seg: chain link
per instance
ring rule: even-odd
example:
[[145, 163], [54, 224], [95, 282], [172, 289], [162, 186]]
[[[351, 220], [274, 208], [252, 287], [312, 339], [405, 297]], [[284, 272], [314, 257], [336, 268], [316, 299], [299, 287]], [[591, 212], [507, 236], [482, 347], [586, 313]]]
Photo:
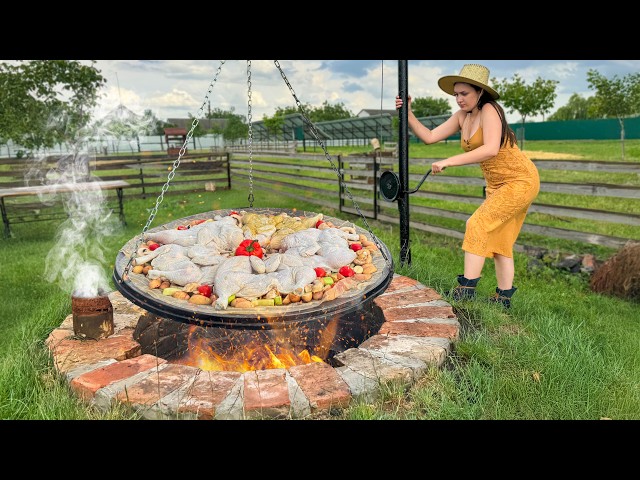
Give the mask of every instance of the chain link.
[[252, 127], [252, 106], [251, 75], [251, 60], [247, 60], [247, 64], [248, 108], [248, 136], [249, 158], [249, 193], [248, 197], [249, 207], [253, 207], [254, 196], [253, 192], [252, 153], [253, 136]]
[[308, 117], [301, 102], [298, 98], [293, 88], [287, 78], [278, 61], [274, 59], [274, 63], [278, 69], [285, 83], [289, 89], [294, 99], [296, 104], [311, 132], [316, 140], [321, 146], [327, 160], [328, 160], [337, 176], [341, 185], [357, 211], [362, 218], [367, 230], [370, 234], [386, 261], [388, 266], [392, 266], [390, 260], [384, 252], [384, 248], [380, 248], [381, 244], [377, 237], [373, 232], [359, 206], [344, 181], [344, 178], [340, 170], [335, 164], [332, 159], [320, 137], [314, 125]]
[[222, 66], [227, 61], [221, 60], [214, 77], [209, 86], [203, 102], [201, 106], [194, 117], [191, 127], [179, 152], [178, 156], [174, 162], [168, 175], [166, 183], [164, 184], [153, 208], [139, 238], [130, 254], [129, 260], [123, 272], [123, 277], [126, 275], [131, 267], [139, 246], [142, 242], [144, 235], [148, 230], [156, 215], [171, 181], [174, 178], [176, 169], [179, 167], [182, 158], [186, 151], [187, 146], [193, 135], [195, 129], [199, 123], [199, 119], [204, 115], [205, 108], [209, 101], [209, 97], [219, 76]]

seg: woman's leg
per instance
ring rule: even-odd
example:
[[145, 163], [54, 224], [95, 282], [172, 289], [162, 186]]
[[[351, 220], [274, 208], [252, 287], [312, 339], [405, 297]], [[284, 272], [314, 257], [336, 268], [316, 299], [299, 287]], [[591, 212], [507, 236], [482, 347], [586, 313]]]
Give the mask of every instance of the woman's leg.
[[[514, 271], [514, 262], [513, 258], [497, 254], [495, 254], [494, 257], [496, 274], [497, 284], [498, 288], [502, 290], [508, 290], [513, 287]], [[466, 261], [465, 263], [465, 273], [466, 271]]]
[[464, 276], [468, 279], [474, 279], [480, 277], [485, 261], [485, 257], [474, 254], [465, 251], [464, 260]]

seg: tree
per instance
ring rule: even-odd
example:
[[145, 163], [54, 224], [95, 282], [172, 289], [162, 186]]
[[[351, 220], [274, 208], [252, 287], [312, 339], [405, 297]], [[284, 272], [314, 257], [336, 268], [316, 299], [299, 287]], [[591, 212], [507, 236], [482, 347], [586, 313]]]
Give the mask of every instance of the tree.
[[232, 117], [228, 118], [224, 129], [222, 133], [224, 139], [229, 141], [233, 143], [238, 139], [248, 137], [248, 125], [244, 121], [243, 116], [237, 115]]
[[595, 70], [592, 69], [587, 72], [587, 80], [590, 89], [596, 90], [593, 99], [593, 106], [596, 113], [605, 118], [610, 117], [614, 117], [618, 119], [620, 127], [622, 154], [622, 161], [625, 157], [624, 141], [625, 139], [624, 118], [630, 115], [640, 113], [640, 74], [636, 73], [626, 75], [621, 78], [615, 75], [610, 79], [608, 79]]
[[[273, 135], [276, 136], [281, 133], [284, 123], [284, 116], [301, 113], [298, 107], [290, 106], [285, 107], [277, 107], [275, 113], [271, 117], [264, 114], [262, 120], [268, 132]], [[309, 112], [314, 108], [307, 104], [301, 106], [309, 117]]]
[[354, 114], [346, 108], [342, 102], [332, 105], [327, 102], [329, 101], [324, 101], [321, 107], [311, 108], [308, 111], [308, 116], [312, 123], [336, 120], [352, 118]]
[[142, 133], [146, 135], [164, 135], [164, 130], [168, 125], [168, 123], [158, 119], [154, 113], [150, 109], [146, 109], [143, 114], [143, 118], [144, 128]]
[[15, 65], [4, 63], [0, 65], [0, 141], [5, 142], [11, 140], [29, 149], [49, 148], [60, 142], [68, 142], [74, 140], [78, 132], [90, 122], [92, 109], [96, 106], [99, 90], [107, 81], [94, 66], [95, 60], [89, 65], [82, 65], [79, 61], [61, 60], [34, 60], [32, 61], [20, 61]]
[[207, 119], [221, 119], [225, 121], [218, 123], [213, 122], [209, 132], [218, 135], [222, 135], [225, 141], [235, 142], [238, 139], [248, 136], [248, 126], [246, 116], [235, 113], [235, 108], [231, 106], [231, 109], [227, 111], [216, 107], [207, 114]]
[[595, 111], [593, 105], [593, 97], [583, 97], [578, 94], [574, 93], [569, 99], [566, 105], [558, 109], [555, 113], [548, 117], [548, 121], [555, 121], [578, 120], [596, 118]]
[[443, 115], [451, 115], [451, 108], [448, 100], [443, 98], [423, 97], [417, 97], [411, 101], [411, 109], [416, 117], [423, 117]]
[[518, 74], [514, 74], [513, 81], [510, 82], [506, 79], [499, 81], [494, 78], [492, 82], [496, 90], [500, 92], [501, 103], [507, 108], [509, 113], [518, 112], [521, 116], [523, 134], [521, 138], [521, 149], [524, 149], [524, 128], [527, 116], [543, 115], [549, 112], [553, 106], [556, 96], [556, 87], [559, 82], [555, 80], [545, 80], [539, 77], [529, 86], [524, 81]]
[[275, 113], [271, 116], [263, 115], [262, 121], [269, 132], [274, 135], [281, 134], [284, 123], [284, 117], [288, 115], [299, 114], [304, 113], [310, 122], [315, 123], [336, 120], [352, 118], [354, 117], [353, 113], [346, 108], [341, 102], [332, 105], [328, 101], [324, 101], [320, 107], [314, 107], [307, 103], [301, 104], [301, 108], [297, 106], [277, 107]]

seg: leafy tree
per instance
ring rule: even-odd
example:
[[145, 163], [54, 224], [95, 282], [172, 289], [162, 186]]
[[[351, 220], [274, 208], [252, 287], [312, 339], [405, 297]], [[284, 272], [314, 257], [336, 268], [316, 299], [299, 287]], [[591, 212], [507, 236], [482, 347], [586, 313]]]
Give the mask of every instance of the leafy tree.
[[[543, 115], [549, 112], [553, 106], [556, 96], [556, 87], [559, 82], [555, 80], [545, 80], [539, 77], [531, 84], [527, 85], [524, 81], [518, 74], [514, 74], [512, 82], [506, 79], [499, 81], [494, 78], [492, 82], [496, 90], [500, 92], [500, 100], [509, 113], [518, 112], [521, 116], [523, 132], [527, 116]], [[521, 148], [524, 149], [524, 133], [521, 140]]]
[[271, 117], [264, 115], [263, 118], [263, 122], [268, 132], [273, 135], [276, 136], [281, 132], [284, 124], [284, 115], [275, 114]]
[[167, 128], [169, 124], [158, 119], [154, 113], [150, 109], [146, 109], [143, 114], [142, 120], [144, 127], [143, 133], [146, 135], [164, 135], [164, 128]]
[[451, 108], [448, 100], [443, 98], [423, 97], [417, 97], [411, 101], [411, 108], [416, 117], [423, 117], [443, 115], [447, 115], [451, 114]]
[[241, 138], [244, 138], [248, 136], [248, 125], [244, 121], [243, 116], [237, 115], [232, 117], [228, 118], [222, 134], [225, 141], [229, 141], [232, 143]]
[[319, 122], [336, 120], [352, 118], [354, 116], [352, 112], [347, 109], [342, 102], [332, 105], [327, 102], [329, 101], [324, 101], [321, 107], [311, 108], [308, 111], [308, 118], [314, 123]]
[[[277, 107], [275, 113], [271, 116], [264, 115], [262, 120], [268, 132], [273, 135], [276, 136], [281, 133], [284, 123], [284, 117], [288, 115], [301, 113], [297, 106], [288, 106], [286, 107]], [[312, 108], [309, 104], [303, 105], [302, 107], [309, 117]]]
[[264, 115], [262, 121], [269, 132], [274, 135], [281, 134], [284, 122], [284, 117], [288, 115], [305, 113], [309, 120], [313, 123], [344, 119], [350, 118], [354, 117], [353, 113], [346, 108], [343, 103], [340, 102], [333, 105], [326, 101], [319, 107], [312, 107], [309, 103], [301, 104], [302, 111], [298, 106], [277, 107], [275, 113], [271, 116]]
[[80, 130], [91, 120], [91, 112], [97, 101], [99, 90], [107, 81], [94, 66], [95, 60], [89, 65], [82, 65], [79, 61], [61, 60], [33, 60], [20, 62], [15, 65], [4, 63], [0, 65], [0, 141], [5, 142], [11, 140], [30, 149], [36, 149], [53, 146], [57, 143], [72, 141]]
[[640, 74], [636, 73], [626, 75], [620, 78], [615, 74], [611, 79], [607, 79], [596, 70], [591, 69], [587, 73], [587, 79], [590, 89], [596, 90], [593, 99], [593, 105], [595, 113], [605, 118], [615, 117], [619, 121], [621, 137], [622, 158], [624, 161], [625, 155], [624, 143], [625, 137], [624, 118], [630, 115], [640, 113]]
[[578, 94], [574, 93], [569, 99], [566, 105], [558, 109], [555, 113], [548, 117], [549, 122], [550, 121], [581, 120], [595, 118], [593, 103], [593, 97], [583, 97]]

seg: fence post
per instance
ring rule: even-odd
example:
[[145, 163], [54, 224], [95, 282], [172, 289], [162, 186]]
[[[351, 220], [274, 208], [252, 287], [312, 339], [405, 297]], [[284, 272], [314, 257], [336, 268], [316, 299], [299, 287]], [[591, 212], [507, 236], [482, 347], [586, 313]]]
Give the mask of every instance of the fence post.
[[139, 174], [141, 183], [143, 199], [146, 199], [146, 194], [145, 189], [144, 178], [143, 167], [141, 161], [141, 157], [138, 157], [137, 159], [139, 166]]
[[339, 174], [338, 178], [339, 190], [339, 211], [342, 212], [344, 187], [343, 186], [344, 180], [343, 169], [344, 167], [342, 157], [339, 153], [338, 158], [338, 170]]

